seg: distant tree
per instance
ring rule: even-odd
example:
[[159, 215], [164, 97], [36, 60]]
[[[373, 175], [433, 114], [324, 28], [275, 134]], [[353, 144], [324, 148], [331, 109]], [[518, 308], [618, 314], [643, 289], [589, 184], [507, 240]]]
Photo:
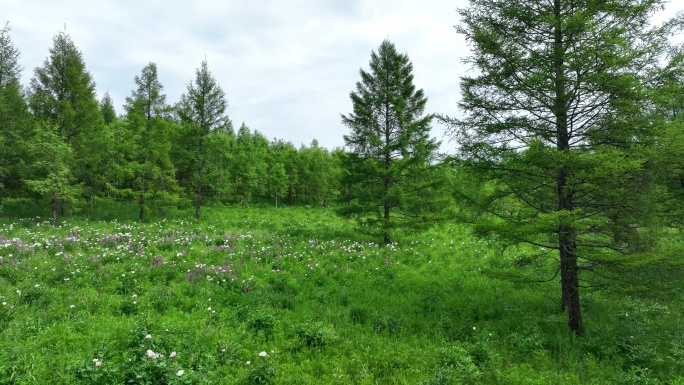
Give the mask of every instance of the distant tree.
[[300, 153], [291, 142], [286, 142], [280, 139], [277, 140], [273, 140], [269, 145], [269, 151], [274, 159], [272, 162], [277, 162], [282, 163], [286, 176], [286, 184], [281, 196], [290, 204], [295, 204], [299, 180], [299, 173]]
[[236, 138], [231, 126], [226, 128], [227, 129], [214, 131], [208, 138], [207, 147], [207, 159], [212, 160], [206, 163], [205, 194], [211, 194], [216, 198], [225, 198], [229, 196], [233, 187], [231, 170], [233, 162]]
[[339, 169], [334, 162], [330, 152], [326, 149], [319, 146], [318, 141], [314, 139], [309, 147], [302, 146], [300, 150], [302, 168], [300, 173], [302, 185], [302, 191], [306, 193], [306, 199], [308, 204], [312, 199], [315, 204], [321, 206], [325, 206], [333, 197], [336, 194], [340, 175]]
[[50, 201], [52, 224], [55, 227], [58, 214], [66, 203], [75, 201], [80, 193], [80, 185], [75, 183], [69, 166], [72, 162], [73, 153], [62, 137], [55, 126], [47, 125], [36, 129], [35, 137], [29, 143], [29, 152], [34, 160], [31, 166], [33, 172], [31, 178], [24, 180], [29, 189], [43, 199]]
[[266, 160], [268, 149], [268, 142], [260, 133], [256, 131], [252, 133], [249, 128], [243, 122], [237, 134], [234, 152], [234, 163], [232, 168], [234, 179], [234, 187], [237, 195], [245, 205], [250, 203], [253, 197], [264, 192], [267, 184], [267, 165]]
[[459, 10], [462, 23], [457, 29], [471, 46], [472, 54], [467, 60], [476, 71], [461, 79], [463, 119], [446, 118], [460, 144], [461, 155], [476, 173], [494, 181], [480, 203], [495, 216], [483, 217], [476, 228], [482, 233], [497, 235], [508, 244], [527, 243], [551, 250], [543, 255], [557, 260], [560, 274], [562, 307], [568, 309], [568, 327], [578, 335], [584, 333], [580, 300], [580, 282], [589, 279], [601, 281], [614, 267], [626, 261], [625, 256], [641, 251], [646, 246], [637, 228], [644, 225], [654, 212], [652, 183], [646, 168], [652, 123], [644, 114], [649, 104], [644, 81], [658, 65], [665, 46], [667, 29], [651, 27], [650, 16], [664, 4], [658, 0], [642, 0], [515, 2], [492, 0], [476, 0], [467, 8]]
[[286, 194], [287, 188], [287, 176], [283, 162], [275, 161], [269, 165], [268, 178], [268, 186], [270, 187], [271, 193], [275, 199], [275, 207], [278, 208], [279, 200]]
[[672, 52], [666, 65], [656, 72], [649, 85], [650, 92], [653, 103], [652, 120], [658, 122], [662, 128], [658, 133], [654, 141], [653, 151], [655, 160], [650, 165], [654, 175], [663, 183], [669, 194], [669, 199], [663, 201], [666, 207], [664, 215], [668, 226], [681, 227], [684, 223], [684, 159], [682, 155], [684, 151], [684, 53], [681, 48]]
[[102, 143], [104, 136], [100, 135], [103, 125], [95, 92], [95, 83], [86, 68], [82, 56], [68, 34], [60, 31], [53, 39], [53, 46], [50, 50], [50, 54], [42, 66], [36, 68], [31, 82], [29, 104], [37, 120], [44, 122], [38, 127], [57, 127], [57, 133], [73, 151], [73, 164], [67, 165], [72, 171], [75, 182], [82, 185], [84, 196], [88, 199], [105, 189], [105, 182], [102, 176], [104, 172], [99, 156], [109, 143]]
[[225, 93], [209, 71], [206, 59], [196, 71], [195, 80], [188, 83], [186, 93], [182, 95], [177, 109], [184, 133], [183, 137], [187, 140], [187, 146], [194, 146], [193, 155], [188, 160], [191, 168], [195, 170], [195, 176], [193, 185], [195, 197], [195, 208], [196, 218], [200, 220], [203, 189], [206, 179], [206, 172], [207, 162], [211, 162], [207, 155], [208, 136], [217, 130], [225, 130], [233, 126], [226, 114], [227, 104]]
[[142, 69], [141, 76], [135, 76], [134, 80], [137, 87], [126, 100], [126, 120], [133, 139], [133, 152], [130, 165], [133, 177], [133, 190], [137, 196], [139, 205], [139, 220], [144, 220], [145, 210], [151, 200], [173, 202], [176, 198], [176, 191], [175, 170], [170, 158], [171, 134], [170, 108], [166, 103], [166, 96], [162, 93], [163, 86], [158, 79], [156, 63], [150, 63]]
[[32, 121], [20, 83], [20, 77], [22, 69], [18, 62], [20, 51], [13, 45], [10, 34], [11, 28], [7, 25], [0, 30], [0, 205], [7, 190], [19, 190], [22, 176], [22, 167], [27, 160], [26, 148], [25, 144], [32, 131]]
[[435, 159], [438, 142], [430, 137], [430, 124], [434, 116], [423, 114], [427, 100], [422, 90], [417, 90], [413, 83], [412, 65], [407, 55], [398, 53], [393, 43], [385, 39], [376, 52], [371, 53], [370, 71], [360, 70], [361, 81], [357, 83], [356, 88], [350, 95], [354, 112], [342, 116], [342, 122], [351, 129], [350, 134], [344, 136], [345, 144], [351, 151], [342, 164], [346, 184], [351, 185], [343, 199], [347, 204], [340, 211], [342, 215], [356, 217], [362, 222], [374, 227], [380, 226], [385, 243], [390, 243], [392, 228], [418, 223], [420, 218], [414, 215], [411, 206], [418, 197], [432, 194], [429, 190], [408, 189], [413, 179], [419, 178], [423, 168]]
[[112, 98], [107, 91], [102, 98], [99, 104], [99, 110], [105, 125], [109, 125], [110, 124], [117, 119], [116, 113]]
[[19, 63], [20, 51], [13, 45], [10, 34], [11, 30], [8, 22], [0, 31], [0, 87], [5, 87], [18, 81], [22, 70], [22, 68]]

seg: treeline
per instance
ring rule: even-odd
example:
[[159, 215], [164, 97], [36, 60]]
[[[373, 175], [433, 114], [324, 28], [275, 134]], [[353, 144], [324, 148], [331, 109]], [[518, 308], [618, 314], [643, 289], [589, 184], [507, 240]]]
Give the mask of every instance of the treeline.
[[112, 99], [107, 93], [98, 101], [94, 81], [86, 68], [82, 55], [68, 34], [61, 32], [56, 35], [44, 64], [36, 69], [28, 87], [20, 83], [19, 51], [12, 43], [9, 25], [5, 25], [0, 34], [0, 205], [5, 197], [42, 200], [51, 207], [53, 220], [70, 205], [83, 198], [93, 205], [101, 197], [138, 202], [141, 221], [150, 209], [193, 201], [200, 219], [202, 201], [208, 198], [237, 203], [269, 202], [276, 206], [283, 204], [327, 205], [339, 192], [342, 149], [331, 151], [319, 146], [316, 140], [298, 148], [292, 143], [277, 139], [270, 140], [244, 123], [236, 129], [226, 113], [227, 103], [225, 94], [210, 72], [206, 61], [202, 62], [177, 104], [168, 103], [154, 63], [147, 64], [132, 81], [132, 91], [125, 101], [123, 114], [117, 116]]

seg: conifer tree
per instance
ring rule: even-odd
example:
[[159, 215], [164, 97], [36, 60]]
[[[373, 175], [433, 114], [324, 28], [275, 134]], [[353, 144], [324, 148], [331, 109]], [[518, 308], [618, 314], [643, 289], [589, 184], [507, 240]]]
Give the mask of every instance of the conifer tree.
[[108, 92], [106, 92], [100, 101], [99, 106], [100, 113], [102, 118], [105, 125], [109, 125], [110, 124], [117, 119], [116, 113], [112, 99]]
[[126, 119], [133, 144], [132, 157], [130, 166], [133, 178], [132, 188], [137, 196], [139, 207], [139, 219], [144, 221], [145, 211], [151, 200], [173, 202], [176, 198], [176, 191], [175, 170], [170, 158], [171, 134], [170, 108], [166, 103], [166, 96], [162, 93], [163, 87], [158, 78], [156, 63], [149, 63], [134, 80], [137, 87], [126, 100]]
[[95, 90], [95, 83], [87, 70], [81, 53], [76, 47], [69, 35], [60, 31], [53, 39], [53, 45], [50, 49], [50, 54], [42, 66], [35, 69], [34, 76], [31, 81], [29, 105], [36, 118], [42, 123], [39, 127], [53, 126], [57, 128], [57, 133], [73, 151], [72, 164], [65, 165], [72, 170], [75, 182], [80, 184], [87, 199], [100, 192], [104, 189], [105, 182], [102, 177], [104, 172], [99, 156], [108, 144], [101, 141], [107, 136], [101, 135], [103, 123], [99, 110]]
[[13, 45], [10, 34], [11, 28], [7, 25], [0, 30], [0, 205], [7, 190], [19, 191], [22, 168], [27, 159], [26, 148], [26, 142], [32, 131], [32, 120], [27, 108], [26, 100], [20, 82], [20, 76], [22, 69], [18, 62], [20, 53], [18, 49]]
[[56, 126], [46, 125], [36, 129], [35, 135], [28, 144], [29, 152], [33, 161], [31, 165], [33, 171], [30, 178], [24, 180], [29, 189], [42, 198], [49, 202], [51, 209], [52, 226], [55, 226], [58, 212], [63, 210], [65, 205], [76, 200], [81, 191], [81, 186], [75, 183], [69, 166], [73, 160], [73, 152], [58, 131]]
[[384, 40], [376, 53], [372, 51], [369, 71], [360, 70], [361, 81], [357, 83], [356, 88], [350, 95], [354, 112], [342, 116], [342, 122], [351, 129], [350, 134], [344, 136], [345, 144], [351, 151], [345, 158], [343, 165], [345, 176], [345, 183], [349, 186], [343, 199], [347, 204], [340, 211], [342, 215], [358, 218], [360, 222], [374, 228], [379, 227], [385, 243], [390, 243], [392, 229], [403, 226], [415, 225], [422, 222], [412, 206], [418, 197], [432, 194], [428, 185], [423, 188], [407, 188], [410, 182], [421, 177], [422, 167], [428, 167], [430, 162], [435, 159], [438, 142], [430, 136], [430, 126], [433, 116], [424, 112], [427, 99], [421, 89], [417, 89], [413, 83], [413, 67], [406, 54], [400, 54], [389, 40]]
[[191, 184], [195, 197], [195, 210], [196, 218], [200, 220], [203, 190], [207, 177], [206, 173], [207, 163], [212, 161], [207, 155], [208, 138], [213, 132], [224, 130], [231, 130], [232, 125], [226, 113], [227, 103], [224, 91], [216, 81], [209, 70], [206, 59], [196, 71], [195, 79], [187, 84], [187, 92], [182, 95], [177, 109], [183, 132], [181, 136], [188, 147], [186, 154], [190, 155], [185, 160], [186, 166], [194, 171], [194, 177]]
[[579, 336], [583, 331], [580, 292], [581, 281], [592, 280], [599, 285], [611, 267], [619, 266], [626, 256], [641, 251], [645, 245], [637, 230], [652, 213], [652, 186], [646, 170], [648, 141], [653, 125], [644, 113], [648, 104], [644, 81], [658, 64], [664, 50], [668, 28], [652, 27], [650, 16], [664, 4], [659, 0], [560, 0], [515, 2], [492, 0], [473, 0], [468, 8], [459, 10], [463, 22], [456, 30], [464, 35], [473, 53], [467, 60], [476, 71], [461, 79], [463, 119], [444, 118], [459, 141], [461, 155], [478, 174], [495, 181], [495, 186], [481, 201], [482, 207], [496, 215], [480, 222], [477, 229], [484, 234], [495, 234], [510, 244], [527, 243], [543, 247], [543, 255], [557, 260], [561, 286], [561, 304], [568, 312], [568, 327]]

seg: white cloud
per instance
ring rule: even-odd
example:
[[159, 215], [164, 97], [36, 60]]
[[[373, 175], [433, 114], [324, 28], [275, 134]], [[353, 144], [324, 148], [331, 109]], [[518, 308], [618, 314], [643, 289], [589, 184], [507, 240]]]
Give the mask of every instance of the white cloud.
[[[467, 0], [425, 0], [421, 1], [399, 0], [348, 1], [330, 0], [253, 1], [109, 0], [93, 1], [3, 0], [0, 4], [0, 15], [11, 23], [13, 41], [22, 52], [21, 61], [24, 67], [24, 83], [28, 84], [36, 66], [42, 65], [52, 44], [52, 37], [66, 25], [67, 31], [83, 54], [87, 67], [96, 81], [99, 96], [109, 90], [119, 111], [133, 87], [133, 79], [148, 62], [155, 62], [170, 103], [176, 102], [194, 76], [195, 70], [206, 56], [211, 71], [226, 92], [229, 103], [228, 113], [237, 126], [242, 122], [271, 138], [290, 140], [297, 146], [315, 139], [328, 148], [343, 145], [342, 136], [349, 130], [340, 123], [340, 114], [350, 112], [351, 106], [348, 96], [359, 79], [359, 67], [367, 68], [371, 51], [376, 49], [384, 38], [389, 37], [401, 52], [407, 52], [414, 65], [415, 83], [429, 97], [428, 112], [457, 113], [456, 103], [459, 98], [459, 78], [467, 72], [461, 60], [469, 53], [462, 38], [452, 29], [458, 22], [457, 8], [467, 6]], [[435, 136], [441, 137], [442, 127], [436, 126]]]

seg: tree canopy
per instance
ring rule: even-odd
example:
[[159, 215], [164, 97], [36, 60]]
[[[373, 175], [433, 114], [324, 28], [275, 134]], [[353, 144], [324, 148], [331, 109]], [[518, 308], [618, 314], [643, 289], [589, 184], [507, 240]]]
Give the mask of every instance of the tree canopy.
[[436, 157], [438, 142], [430, 136], [430, 124], [434, 115], [424, 113], [427, 100], [422, 89], [417, 89], [413, 83], [413, 67], [407, 55], [399, 53], [392, 42], [384, 40], [376, 52], [371, 52], [370, 71], [360, 70], [361, 81], [357, 82], [355, 91], [350, 94], [354, 112], [342, 116], [342, 121], [352, 132], [344, 136], [345, 144], [351, 151], [343, 162], [346, 181], [350, 186], [344, 198], [347, 204], [340, 211], [343, 215], [355, 217], [372, 228], [380, 226], [385, 243], [391, 243], [391, 229], [404, 224], [417, 223], [419, 218], [416, 205], [421, 195], [431, 195], [427, 188], [412, 183], [425, 175], [425, 170]]
[[579, 291], [581, 282], [594, 283], [628, 255], [642, 251], [645, 244], [642, 232], [637, 231], [654, 213], [652, 184], [647, 171], [648, 154], [643, 150], [656, 129], [645, 112], [649, 104], [646, 80], [658, 67], [667, 46], [667, 36], [673, 24], [652, 28], [650, 16], [664, 4], [659, 0], [564, 1], [504, 2], [493, 0], [474, 0], [470, 7], [459, 10], [463, 22], [456, 30], [465, 36], [473, 54], [466, 59], [476, 73], [461, 79], [462, 100], [459, 104], [466, 117], [459, 119], [446, 118], [459, 142], [461, 155], [479, 172], [496, 183], [482, 204], [496, 216], [480, 223], [480, 231], [496, 234], [510, 243], [527, 242], [555, 252], [543, 254], [558, 259], [562, 290], [562, 305], [568, 309], [570, 329], [581, 335], [583, 330]]

